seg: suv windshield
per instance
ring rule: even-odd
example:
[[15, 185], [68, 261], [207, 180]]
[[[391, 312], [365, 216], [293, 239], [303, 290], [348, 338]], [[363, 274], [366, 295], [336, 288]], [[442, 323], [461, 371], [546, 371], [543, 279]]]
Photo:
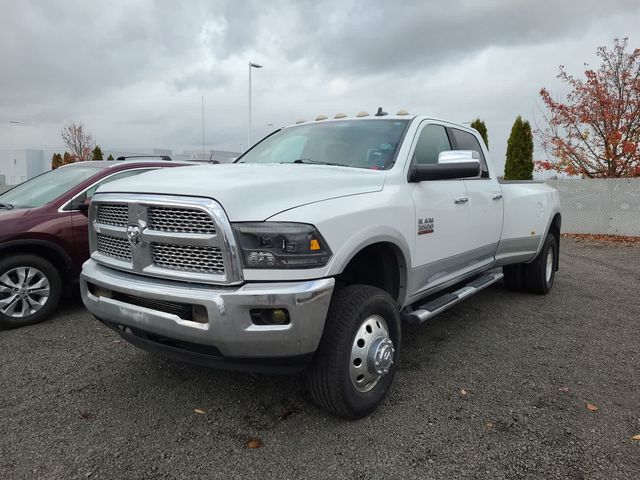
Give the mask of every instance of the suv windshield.
[[397, 148], [401, 142], [409, 120], [393, 120], [370, 119], [338, 121], [318, 122], [285, 128], [266, 138], [237, 160], [238, 163], [304, 163], [338, 165], [357, 168], [380, 169], [388, 169], [393, 165]]
[[10, 208], [33, 208], [40, 207], [52, 201], [61, 195], [90, 177], [98, 173], [101, 169], [94, 167], [77, 167], [65, 167], [50, 171], [38, 176], [19, 185], [8, 191], [0, 196], [0, 203], [6, 205]]

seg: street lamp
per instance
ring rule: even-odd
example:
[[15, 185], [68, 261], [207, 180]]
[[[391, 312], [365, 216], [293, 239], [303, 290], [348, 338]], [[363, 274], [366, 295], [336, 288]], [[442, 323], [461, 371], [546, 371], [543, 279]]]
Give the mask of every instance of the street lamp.
[[247, 143], [247, 151], [251, 145], [250, 135], [251, 137], [251, 78], [252, 68], [263, 68], [263, 66], [249, 61], [248, 66], [249, 71], [248, 92], [248, 120]]

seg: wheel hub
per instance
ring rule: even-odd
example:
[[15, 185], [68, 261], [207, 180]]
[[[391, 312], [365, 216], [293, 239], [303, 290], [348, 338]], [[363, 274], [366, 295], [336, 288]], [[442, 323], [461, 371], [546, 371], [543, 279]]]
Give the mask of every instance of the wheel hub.
[[356, 390], [363, 393], [369, 391], [379, 382], [381, 378], [389, 372], [393, 364], [395, 351], [385, 320], [380, 315], [374, 315], [364, 320], [355, 335], [352, 347], [350, 362], [350, 376], [352, 383]]
[[393, 347], [393, 343], [389, 337], [378, 337], [373, 343], [370, 348], [368, 358], [368, 368], [374, 373], [378, 375], [383, 375], [388, 373], [393, 363], [393, 355], [395, 351]]

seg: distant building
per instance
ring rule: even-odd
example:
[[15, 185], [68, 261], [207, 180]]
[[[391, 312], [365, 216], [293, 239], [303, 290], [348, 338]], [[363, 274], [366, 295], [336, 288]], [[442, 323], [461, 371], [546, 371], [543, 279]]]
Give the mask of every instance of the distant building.
[[200, 161], [217, 161], [220, 163], [230, 163], [240, 156], [239, 152], [226, 151], [220, 150], [205, 150], [205, 157], [203, 160], [203, 154], [202, 150], [195, 150], [191, 151], [185, 151], [181, 154], [173, 154], [171, 159], [183, 161], [195, 160]]
[[[54, 153], [64, 153], [64, 148], [52, 149], [0, 149], [0, 185], [14, 185], [25, 181], [51, 169], [51, 158]], [[203, 161], [202, 150], [186, 151], [174, 154], [171, 149], [138, 149], [134, 150], [122, 149], [122, 150], [103, 148], [103, 156], [105, 160], [111, 155], [115, 158], [122, 156], [147, 155], [166, 155], [177, 161]], [[236, 152], [217, 150], [205, 150], [205, 156], [204, 161], [214, 160], [223, 163], [230, 163], [241, 154]]]
[[50, 156], [45, 156], [44, 151], [37, 149], [17, 149], [15, 150], [0, 150], [0, 181], [8, 185], [12, 185], [20, 183], [44, 172], [51, 168], [51, 163]]

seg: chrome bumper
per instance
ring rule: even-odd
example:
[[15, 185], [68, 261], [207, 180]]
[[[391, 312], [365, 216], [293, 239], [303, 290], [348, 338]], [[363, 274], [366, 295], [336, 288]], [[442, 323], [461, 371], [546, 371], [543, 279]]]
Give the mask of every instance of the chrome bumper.
[[[80, 280], [82, 299], [88, 310], [100, 320], [178, 341], [213, 347], [225, 358], [272, 358], [301, 356], [312, 354], [317, 348], [323, 332], [325, 320], [335, 282], [333, 278], [299, 282], [246, 284], [240, 287], [215, 287], [147, 277], [128, 273], [102, 266], [91, 259], [84, 264]], [[208, 323], [185, 320], [174, 314], [128, 303], [116, 299], [93, 295], [86, 282], [123, 294], [145, 299], [184, 304], [200, 305], [207, 309]], [[260, 308], [287, 308], [291, 321], [286, 325], [256, 325], [251, 321], [250, 310]]]

